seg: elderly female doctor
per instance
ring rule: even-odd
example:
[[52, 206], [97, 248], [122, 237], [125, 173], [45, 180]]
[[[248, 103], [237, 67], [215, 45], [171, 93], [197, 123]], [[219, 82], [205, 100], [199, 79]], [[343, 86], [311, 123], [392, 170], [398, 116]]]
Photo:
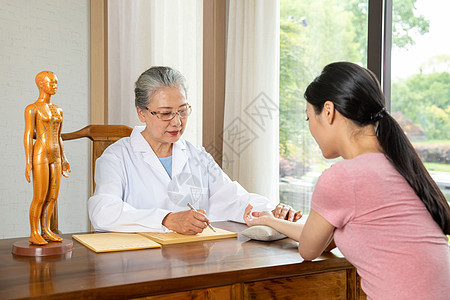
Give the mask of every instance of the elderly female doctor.
[[[243, 222], [243, 214], [248, 203], [261, 210], [273, 208], [269, 200], [263, 196], [249, 193], [235, 181], [231, 181], [204, 149], [193, 145], [181, 138], [192, 110], [186, 99], [185, 79], [181, 73], [168, 67], [151, 67], [138, 78], [135, 89], [135, 105], [139, 119], [147, 126], [136, 126], [130, 137], [124, 138], [110, 146], [96, 162], [95, 178], [96, 186], [95, 192], [88, 202], [89, 216], [95, 231], [142, 232], [154, 231], [163, 232], [169, 230], [185, 234], [195, 234], [201, 232], [210, 221], [230, 220]], [[275, 217], [297, 221], [302, 215], [285, 204], [278, 204], [273, 210]], [[188, 203], [198, 210], [189, 210]]]

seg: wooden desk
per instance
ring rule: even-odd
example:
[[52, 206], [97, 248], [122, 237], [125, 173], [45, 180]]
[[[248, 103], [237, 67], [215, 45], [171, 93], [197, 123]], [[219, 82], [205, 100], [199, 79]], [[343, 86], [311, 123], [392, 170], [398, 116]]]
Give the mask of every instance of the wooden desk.
[[[155, 249], [96, 254], [75, 241], [73, 251], [62, 257], [21, 257], [11, 254], [12, 243], [20, 239], [8, 239], [0, 240], [0, 299], [26, 298], [65, 299], [73, 298], [106, 299], [141, 298], [150, 299], [293, 299], [297, 297], [303, 299], [358, 299], [360, 294], [355, 268], [336, 251], [311, 262], [303, 262], [297, 251], [297, 243], [289, 239], [272, 242], [256, 242], [239, 234], [238, 238], [165, 246], [160, 249]], [[247, 226], [230, 222], [220, 222], [213, 225], [221, 228], [237, 232], [242, 231]], [[63, 235], [65, 239], [72, 235]]]

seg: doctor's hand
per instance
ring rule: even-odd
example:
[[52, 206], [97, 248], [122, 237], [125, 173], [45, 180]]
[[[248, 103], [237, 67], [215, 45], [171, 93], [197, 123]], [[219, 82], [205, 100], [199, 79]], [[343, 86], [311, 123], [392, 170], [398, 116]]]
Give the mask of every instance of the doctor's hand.
[[201, 232], [207, 227], [206, 223], [210, 224], [209, 221], [205, 214], [205, 210], [198, 210], [196, 211], [192, 210], [183, 211], [174, 213], [168, 213], [161, 223], [167, 228], [178, 233], [189, 235], [193, 235]]
[[281, 203], [279, 203], [272, 212], [275, 218], [281, 219], [289, 221], [294, 222], [298, 221], [302, 216], [302, 211], [298, 211], [296, 212], [293, 208], [288, 205]]

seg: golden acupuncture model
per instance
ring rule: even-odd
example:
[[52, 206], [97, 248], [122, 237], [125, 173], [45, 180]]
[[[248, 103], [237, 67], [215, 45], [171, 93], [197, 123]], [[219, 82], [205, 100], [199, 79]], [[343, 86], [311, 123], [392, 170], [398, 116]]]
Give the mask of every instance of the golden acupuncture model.
[[[30, 208], [29, 216], [31, 231], [29, 241], [34, 244], [39, 245], [44, 245], [50, 242], [59, 242], [63, 239], [50, 230], [50, 221], [60, 188], [61, 174], [67, 178], [70, 171], [70, 166], [65, 156], [61, 134], [61, 130], [63, 118], [63, 113], [62, 109], [50, 101], [51, 96], [56, 93], [58, 81], [56, 75], [52, 72], [48, 71], [44, 71], [37, 74], [35, 81], [39, 91], [39, 96], [37, 100], [25, 108], [25, 122], [24, 143], [26, 158], [26, 167], [25, 176], [28, 182], [30, 182], [30, 174], [32, 171], [33, 179], [33, 197]], [[36, 138], [34, 145], [33, 142], [34, 133]], [[39, 232], [39, 223], [40, 221], [41, 232]]]

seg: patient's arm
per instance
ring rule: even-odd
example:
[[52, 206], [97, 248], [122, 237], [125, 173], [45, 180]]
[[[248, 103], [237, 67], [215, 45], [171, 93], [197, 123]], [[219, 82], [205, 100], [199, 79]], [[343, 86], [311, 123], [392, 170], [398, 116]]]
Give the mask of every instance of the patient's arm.
[[273, 216], [272, 212], [267, 211], [259, 212], [252, 212], [252, 207], [250, 204], [246, 209], [244, 215], [244, 219], [248, 226], [263, 225], [270, 226], [279, 232], [299, 242], [299, 246], [298, 248], [301, 256], [306, 260], [312, 260], [318, 257], [325, 251], [329, 251], [335, 247], [333, 238], [333, 234], [335, 227], [312, 209], [305, 224], [278, 219]]

